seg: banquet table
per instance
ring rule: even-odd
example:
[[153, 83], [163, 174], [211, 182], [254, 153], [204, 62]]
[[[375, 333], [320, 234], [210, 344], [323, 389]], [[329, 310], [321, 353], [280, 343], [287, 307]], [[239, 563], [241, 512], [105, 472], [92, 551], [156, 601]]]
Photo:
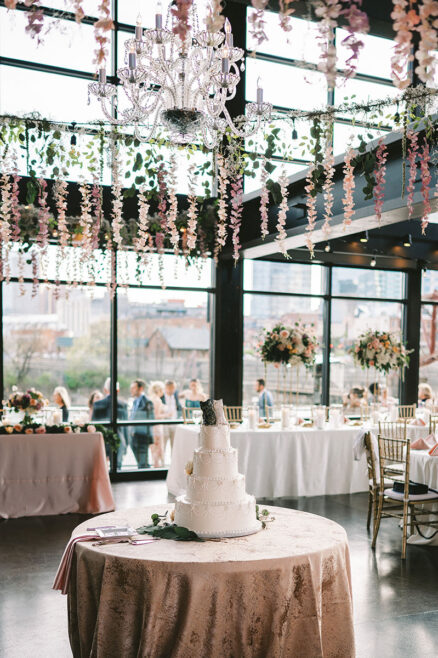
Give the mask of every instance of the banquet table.
[[[353, 444], [359, 428], [355, 426], [349, 426], [333, 429], [296, 428], [289, 430], [283, 430], [274, 426], [269, 429], [250, 430], [243, 428], [231, 430], [231, 445], [238, 449], [238, 461], [239, 471], [245, 475], [247, 491], [259, 498], [311, 496], [352, 493], [368, 491], [368, 479], [365, 456], [361, 461], [353, 461]], [[181, 425], [176, 429], [170, 467], [168, 471], [167, 484], [169, 492], [174, 495], [181, 495], [186, 489], [185, 463], [192, 459], [194, 450], [198, 445], [199, 427], [188, 425]]]
[[[410, 458], [410, 479], [413, 481], [426, 484], [431, 488], [438, 491], [438, 456], [433, 456], [429, 455], [427, 450], [415, 451], [411, 449]], [[408, 543], [413, 544], [423, 544], [438, 545], [438, 533], [434, 534], [438, 528], [422, 527], [421, 530], [425, 537], [423, 537], [419, 534], [415, 533], [408, 538]], [[438, 505], [433, 505], [431, 510], [438, 511]]]
[[93, 514], [111, 511], [115, 508], [107, 467], [104, 442], [101, 433], [62, 433], [58, 434], [13, 434], [0, 436], [0, 517], [13, 518], [25, 516], [48, 515], [71, 513]]
[[[187, 542], [163, 540], [141, 545], [119, 544], [95, 546], [88, 542], [76, 544], [68, 592], [69, 637], [74, 658], [205, 658], [277, 658], [290, 656], [319, 658], [354, 658], [354, 643], [349, 553], [346, 532], [337, 523], [315, 515], [283, 508], [268, 508], [275, 517], [265, 530], [251, 536], [217, 541]], [[152, 512], [163, 513], [169, 506], [125, 510], [100, 517], [102, 525], [130, 524], [135, 528], [148, 522]], [[83, 523], [75, 529], [73, 536], [82, 535], [87, 524]]]

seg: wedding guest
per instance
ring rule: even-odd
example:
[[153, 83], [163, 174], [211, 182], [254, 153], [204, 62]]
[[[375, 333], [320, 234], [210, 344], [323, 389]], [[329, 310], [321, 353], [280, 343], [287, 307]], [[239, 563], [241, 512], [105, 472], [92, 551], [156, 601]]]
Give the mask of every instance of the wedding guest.
[[267, 416], [267, 409], [273, 407], [273, 397], [271, 392], [266, 389], [265, 382], [264, 378], [260, 378], [256, 380], [255, 390], [259, 394], [258, 401], [259, 411], [259, 415], [261, 418]]
[[[163, 404], [162, 399], [164, 392], [164, 384], [160, 381], [155, 381], [150, 384], [148, 391], [148, 396], [153, 404], [154, 415], [155, 419], [162, 419], [166, 418], [167, 412], [167, 407]], [[153, 467], [158, 468], [164, 465], [164, 440], [163, 425], [153, 425], [153, 443], [150, 447], [150, 451], [153, 461]]]
[[91, 393], [91, 394], [88, 400], [89, 416], [89, 420], [93, 419], [92, 418], [94, 403], [99, 400], [103, 399], [103, 395], [101, 391], [97, 390], [96, 390]]
[[[144, 381], [140, 379], [135, 379], [130, 386], [130, 391], [133, 401], [129, 419], [137, 421], [154, 419], [154, 407], [153, 403], [145, 394], [146, 385]], [[131, 443], [131, 447], [134, 453], [137, 463], [138, 468], [149, 468], [150, 466], [148, 459], [148, 450], [149, 446], [153, 441], [151, 426], [145, 424], [133, 426], [130, 433]]]
[[[111, 389], [111, 380], [108, 376], [103, 388], [104, 397], [101, 399], [94, 402], [91, 420], [94, 421], [107, 421], [111, 420], [111, 406], [112, 402]], [[120, 445], [117, 451], [117, 468], [120, 469], [122, 465], [122, 460], [127, 448], [127, 427], [120, 427], [118, 431], [118, 435], [120, 439]], [[118, 381], [116, 386], [117, 396], [117, 420], [128, 420], [128, 407], [126, 403], [119, 399], [118, 395], [119, 391], [119, 383]]]
[[356, 386], [351, 388], [348, 394], [344, 396], [343, 403], [344, 409], [359, 410], [362, 406], [366, 406], [365, 390], [364, 387]]
[[430, 385], [425, 383], [420, 383], [418, 390], [418, 405], [424, 407], [432, 408], [434, 405], [434, 396], [433, 391]]
[[189, 383], [189, 390], [184, 391], [185, 405], [186, 408], [200, 408], [200, 401], [204, 401], [207, 399], [207, 395], [204, 392], [200, 381], [196, 378], [192, 378]]
[[[167, 419], [176, 419], [181, 417], [182, 413], [182, 408], [179, 399], [179, 395], [176, 387], [176, 383], [172, 380], [166, 380], [164, 388], [164, 394], [160, 400], [167, 406]], [[164, 434], [164, 444], [163, 449], [165, 455], [167, 443], [170, 442], [170, 448], [173, 449], [173, 443], [176, 429], [176, 425], [168, 425], [163, 426]]]
[[59, 386], [54, 389], [53, 396], [53, 400], [62, 412], [62, 422], [68, 422], [69, 416], [69, 411], [71, 404], [70, 398], [66, 388], [62, 386]]

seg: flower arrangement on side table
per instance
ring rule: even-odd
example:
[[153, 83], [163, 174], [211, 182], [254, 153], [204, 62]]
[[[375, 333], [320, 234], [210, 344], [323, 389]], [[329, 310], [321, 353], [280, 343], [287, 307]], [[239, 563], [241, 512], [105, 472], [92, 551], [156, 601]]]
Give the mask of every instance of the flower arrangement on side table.
[[32, 415], [33, 415], [41, 411], [48, 403], [41, 392], [32, 388], [23, 393], [15, 390], [9, 397], [6, 406], [17, 413], [24, 412], [24, 417], [22, 421], [23, 426], [28, 426], [32, 424]]
[[393, 370], [406, 368], [409, 364], [410, 354], [413, 350], [408, 350], [401, 340], [398, 334], [373, 330], [368, 330], [360, 335], [355, 342], [351, 350], [354, 361], [364, 369], [368, 369], [373, 367], [378, 371], [387, 373]]

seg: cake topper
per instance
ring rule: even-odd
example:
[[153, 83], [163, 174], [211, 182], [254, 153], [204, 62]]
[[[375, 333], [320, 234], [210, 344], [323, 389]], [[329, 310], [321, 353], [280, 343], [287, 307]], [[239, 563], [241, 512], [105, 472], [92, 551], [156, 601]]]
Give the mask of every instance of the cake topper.
[[208, 426], [216, 425], [216, 416], [214, 406], [214, 402], [211, 398], [204, 401], [200, 401], [200, 404], [202, 412], [203, 418], [202, 420], [204, 425], [210, 425]]
[[227, 425], [228, 423], [225, 415], [223, 403], [223, 402], [222, 398], [221, 400], [214, 400], [213, 402], [213, 406], [216, 418], [216, 423], [219, 425]]

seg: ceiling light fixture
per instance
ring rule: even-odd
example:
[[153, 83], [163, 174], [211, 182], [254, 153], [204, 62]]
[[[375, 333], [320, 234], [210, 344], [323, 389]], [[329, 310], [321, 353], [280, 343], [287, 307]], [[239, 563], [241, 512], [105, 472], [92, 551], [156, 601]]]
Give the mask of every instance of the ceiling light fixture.
[[[134, 135], [140, 142], [148, 142], [154, 137], [165, 135], [172, 144], [185, 144], [200, 141], [210, 150], [219, 144], [228, 128], [235, 137], [245, 138], [257, 132], [263, 122], [271, 117], [272, 105], [263, 101], [263, 91], [259, 78], [257, 86], [256, 102], [247, 103], [245, 116], [232, 119], [226, 105], [235, 96], [240, 77], [239, 69], [244, 70], [244, 50], [234, 46], [230, 21], [226, 19], [223, 31], [200, 30], [196, 1], [192, 1], [185, 39], [174, 33], [175, 25], [171, 10], [173, 2], [169, 4], [163, 27], [163, 16], [158, 2], [155, 18], [155, 29], [143, 29], [139, 16], [134, 37], [125, 41], [125, 66], [117, 70], [120, 87], [107, 82], [106, 68], [99, 69], [97, 81], [89, 84], [89, 94], [98, 97], [104, 115], [111, 124], [122, 126], [134, 125]], [[119, 89], [123, 89], [128, 102], [127, 108], [118, 103]]]
[[376, 266], [377, 262], [375, 256], [373, 256], [370, 262], [370, 267], [374, 268]]
[[325, 248], [325, 252], [330, 253], [331, 251], [331, 246], [329, 242], [327, 242], [327, 245], [326, 243], [324, 250]]
[[403, 240], [403, 246], [406, 247], [411, 247], [412, 245], [412, 238], [411, 234], [408, 234]]
[[367, 243], [369, 239], [368, 230], [366, 230], [364, 234], [360, 237], [359, 241], [363, 243]]

